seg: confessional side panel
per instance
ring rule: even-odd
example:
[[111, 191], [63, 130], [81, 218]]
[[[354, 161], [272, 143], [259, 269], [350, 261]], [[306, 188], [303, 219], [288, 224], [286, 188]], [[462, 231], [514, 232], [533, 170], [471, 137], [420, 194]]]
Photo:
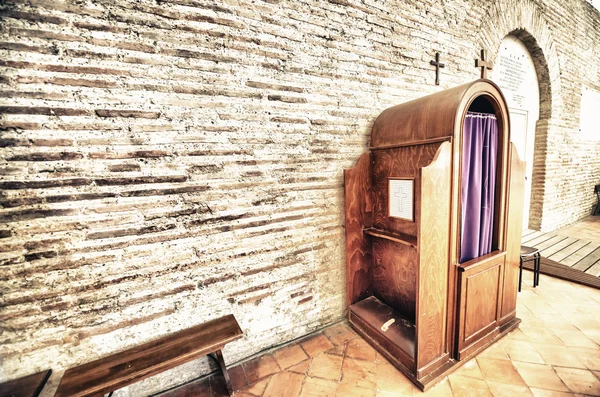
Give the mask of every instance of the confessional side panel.
[[433, 159], [442, 142], [387, 149], [373, 150], [372, 155], [373, 209], [373, 226], [378, 229], [393, 233], [417, 237], [417, 225], [419, 221], [418, 211], [420, 206], [418, 193], [420, 181], [415, 179], [414, 184], [414, 221], [406, 220], [389, 216], [389, 178], [407, 178], [412, 179], [416, 178], [418, 169], [429, 165]]
[[347, 278], [347, 307], [371, 295], [372, 272], [371, 268], [372, 254], [370, 239], [363, 233], [363, 229], [369, 226], [372, 217], [371, 192], [371, 175], [370, 171], [371, 153], [365, 153], [360, 158], [356, 166], [351, 169], [344, 170], [345, 212], [346, 250]]
[[419, 244], [418, 291], [416, 329], [417, 327], [417, 368], [421, 376], [441, 365], [447, 357], [446, 335], [449, 240], [450, 236], [451, 162], [451, 142], [445, 142], [439, 148], [435, 160], [428, 166], [421, 169], [421, 219], [418, 238]]
[[520, 160], [515, 147], [511, 142], [510, 149], [510, 165], [507, 228], [507, 241], [506, 258], [503, 291], [503, 296], [501, 317], [503, 323], [516, 316], [516, 310], [518, 283], [518, 279], [522, 230], [523, 202], [525, 182], [525, 162]]
[[373, 280], [372, 285], [373, 295], [408, 318], [414, 325], [415, 319], [417, 274], [417, 251], [415, 247], [386, 239], [378, 238], [372, 238], [373, 259], [372, 266], [372, 276]]

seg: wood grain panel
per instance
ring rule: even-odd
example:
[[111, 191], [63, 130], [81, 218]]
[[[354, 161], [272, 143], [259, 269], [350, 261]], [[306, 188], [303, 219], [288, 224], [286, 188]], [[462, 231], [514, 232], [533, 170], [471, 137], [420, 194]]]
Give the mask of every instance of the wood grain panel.
[[516, 309], [520, 252], [522, 228], [522, 219], [525, 175], [525, 162], [519, 159], [515, 146], [511, 142], [510, 147], [510, 175], [507, 223], [507, 244], [502, 297], [501, 323], [505, 323], [516, 316]]
[[471, 93], [478, 92], [499, 91], [494, 83], [488, 80], [477, 80], [472, 82], [448, 89], [407, 102], [387, 109], [379, 115], [374, 124], [371, 136], [371, 147], [378, 147], [450, 136], [455, 136], [456, 132], [455, 124], [457, 117], [457, 107], [459, 110], [458, 115], [462, 114], [461, 107], [464, 107]]
[[87, 397], [100, 396], [177, 366], [221, 349], [226, 344], [242, 337], [243, 333], [233, 315], [229, 315], [186, 329], [182, 330], [167, 336], [132, 348], [67, 370], [64, 374], [54, 397]]
[[501, 300], [501, 290], [504, 268], [505, 252], [495, 251], [489, 254], [474, 259], [459, 266], [458, 294], [459, 298], [457, 318], [456, 345], [456, 358], [460, 359], [473, 345], [481, 345], [481, 339], [486, 337], [495, 329], [499, 328], [499, 319]]
[[372, 260], [370, 239], [363, 232], [363, 228], [368, 226], [371, 216], [371, 182], [370, 173], [371, 153], [365, 153], [360, 158], [356, 166], [351, 169], [344, 170], [345, 208], [346, 250], [347, 278], [347, 307], [371, 295], [371, 285], [372, 279], [371, 264]]
[[464, 330], [464, 339], [468, 340], [483, 329], [493, 324], [497, 318], [497, 299], [499, 289], [499, 285], [501, 264], [497, 263], [491, 268], [466, 278], [466, 300]]
[[419, 219], [420, 180], [416, 179], [414, 187], [415, 191], [415, 222], [394, 218], [388, 216], [389, 200], [389, 186], [388, 181], [390, 177], [417, 178], [419, 168], [429, 165], [433, 159], [441, 143], [437, 143], [372, 151], [373, 161], [372, 176], [373, 184], [373, 223], [375, 228], [395, 233], [406, 234], [417, 237], [417, 224]]
[[[450, 226], [451, 143], [445, 141], [439, 148], [435, 158], [430, 165], [421, 169], [421, 204], [419, 232], [419, 264], [418, 281], [419, 291], [417, 307], [417, 341], [418, 346], [417, 363], [418, 370], [423, 368], [447, 352], [446, 339], [446, 329], [448, 269], [449, 230]], [[426, 372], [419, 375], [425, 376]]]
[[411, 322], [415, 323], [416, 297], [417, 269], [417, 250], [413, 247], [391, 241], [386, 239], [374, 238], [372, 243], [373, 255], [373, 294], [388, 305], [408, 318]]

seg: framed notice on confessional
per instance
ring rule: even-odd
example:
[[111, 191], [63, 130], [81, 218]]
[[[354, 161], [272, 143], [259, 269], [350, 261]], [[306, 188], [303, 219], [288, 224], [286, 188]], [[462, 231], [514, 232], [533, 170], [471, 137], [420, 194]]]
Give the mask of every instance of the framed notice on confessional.
[[414, 222], [414, 180], [411, 178], [389, 178], [389, 196], [388, 200], [389, 206], [388, 216], [391, 217], [397, 218]]

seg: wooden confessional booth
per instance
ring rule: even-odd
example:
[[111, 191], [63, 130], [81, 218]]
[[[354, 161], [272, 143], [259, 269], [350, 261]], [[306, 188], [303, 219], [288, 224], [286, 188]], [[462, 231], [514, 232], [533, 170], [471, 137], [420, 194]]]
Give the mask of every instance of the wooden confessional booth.
[[476, 81], [389, 108], [379, 115], [372, 129], [370, 150], [362, 155], [354, 168], [345, 170], [345, 214], [347, 261], [347, 299], [349, 322], [357, 331], [423, 391], [464, 362], [519, 325], [516, 313], [524, 177], [524, 165], [510, 141], [508, 108], [500, 89], [492, 81], [481, 79]]

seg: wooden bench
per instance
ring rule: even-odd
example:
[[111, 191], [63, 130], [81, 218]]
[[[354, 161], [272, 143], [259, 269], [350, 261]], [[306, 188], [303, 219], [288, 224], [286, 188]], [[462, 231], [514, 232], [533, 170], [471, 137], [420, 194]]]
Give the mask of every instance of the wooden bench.
[[0, 397], [37, 397], [40, 393], [51, 374], [51, 369], [44, 371], [0, 384]]
[[221, 351], [226, 344], [242, 337], [243, 333], [233, 315], [229, 315], [213, 320], [144, 344], [67, 370], [64, 375], [54, 397], [100, 396], [195, 359], [209, 354], [214, 353], [225, 378], [229, 394], [233, 393], [231, 383]]

